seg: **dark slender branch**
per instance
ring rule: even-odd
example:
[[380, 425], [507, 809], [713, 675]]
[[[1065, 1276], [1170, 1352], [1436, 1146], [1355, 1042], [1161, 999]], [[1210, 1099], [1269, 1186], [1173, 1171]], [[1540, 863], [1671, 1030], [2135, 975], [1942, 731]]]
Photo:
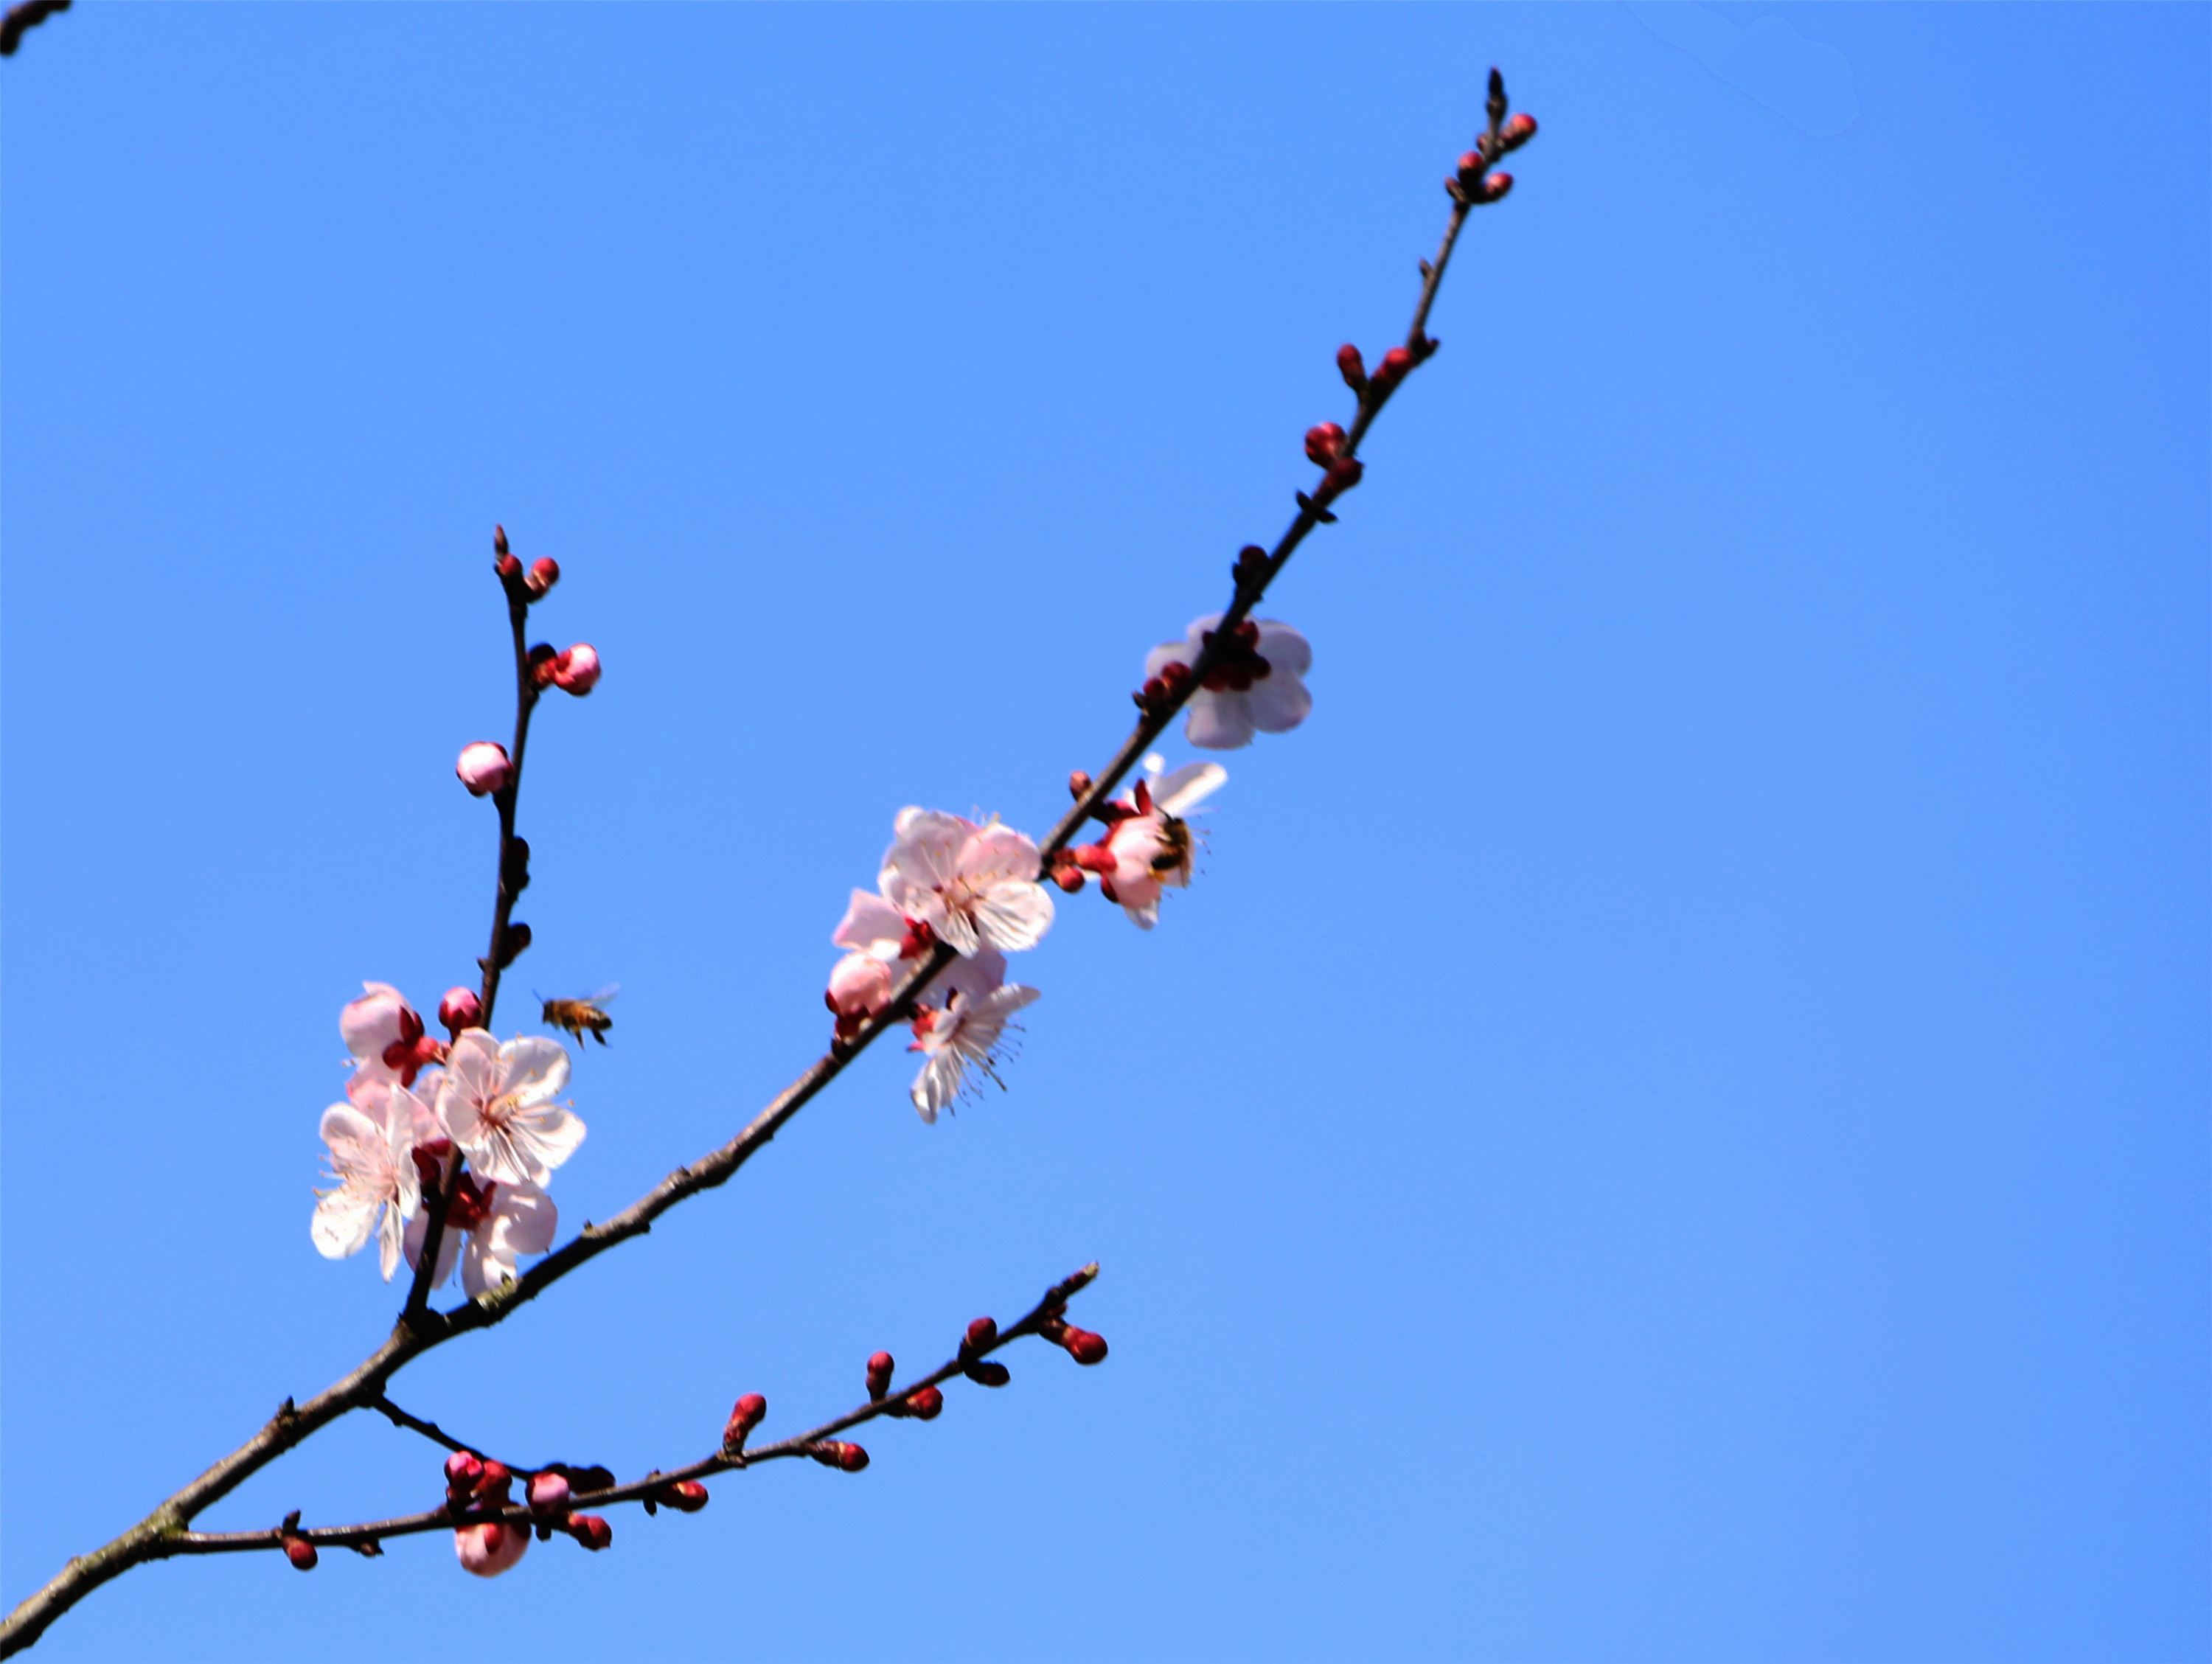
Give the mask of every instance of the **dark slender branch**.
[[[382, 1413], [397, 1427], [415, 1432], [452, 1453], [466, 1452], [479, 1455], [483, 1454], [481, 1447], [465, 1443], [447, 1433], [435, 1424], [414, 1416], [396, 1405], [386, 1395], [380, 1393], [363, 1407]], [[539, 1470], [513, 1463], [504, 1463], [511, 1473], [527, 1478]]]
[[[910, 972], [884, 1010], [811, 1066], [725, 1145], [672, 1174], [612, 1219], [591, 1225], [498, 1291], [441, 1314], [427, 1309], [428, 1273], [434, 1268], [450, 1178], [430, 1201], [431, 1220], [407, 1308], [386, 1342], [353, 1372], [296, 1411], [289, 1401], [259, 1432], [120, 1537], [70, 1564], [0, 1623], [0, 1658], [28, 1647], [62, 1612], [132, 1564], [178, 1553], [226, 1552], [186, 1527], [193, 1516], [301, 1440], [346, 1412], [374, 1406], [391, 1377], [412, 1359], [462, 1333], [493, 1327], [603, 1251], [649, 1231], [653, 1220], [687, 1198], [723, 1184], [879, 1035], [906, 1020], [919, 996], [957, 955], [941, 943]], [[1237, 566], [1237, 587], [1222, 623], [1179, 686], [1149, 705], [1128, 738], [1041, 845], [1042, 883], [1052, 862], [1176, 716], [1227, 648], [1235, 625], [1247, 617], [1310, 531], [1329, 519], [1325, 490], [1301, 495], [1300, 513], [1264, 561]], [[513, 897], [521, 884], [507, 869], [529, 710], [534, 701], [516, 596], [519, 574], [507, 580], [521, 683], [512, 779], [501, 797], [501, 889], [484, 986], [483, 1019], [488, 1023]], [[1425, 332], [1428, 315], [1471, 201], [1455, 189], [1454, 209], [1436, 261], [1425, 264], [1423, 290], [1405, 346], [1416, 367], [1435, 349]], [[1369, 381], [1339, 457], [1348, 459], [1396, 386]], [[1504, 94], [1493, 70], [1485, 158], [1498, 160]], [[653, 1480], [671, 1484], [692, 1470]]]
[[[967, 1346], [939, 1368], [884, 1395], [799, 1434], [771, 1444], [733, 1453], [726, 1450], [678, 1468], [656, 1472], [629, 1483], [571, 1496], [566, 1509], [579, 1512], [654, 1499], [673, 1485], [758, 1466], [770, 1461], [815, 1455], [835, 1436], [882, 1417], [902, 1417], [908, 1400], [926, 1388], [937, 1387], [966, 1373], [970, 1364], [1043, 1327], [1065, 1312], [1068, 1301], [1096, 1278], [1095, 1263], [1050, 1289], [1030, 1311], [987, 1344]], [[459, 1525], [497, 1520], [525, 1528], [545, 1518], [523, 1503], [459, 1517], [449, 1507], [389, 1519], [337, 1527], [221, 1533], [184, 1533], [174, 1537], [153, 1558], [281, 1550], [287, 1537], [302, 1538], [319, 1546], [361, 1547], [389, 1538], [455, 1529]], [[449, 1449], [477, 1451], [380, 1397], [369, 1406]], [[508, 1467], [518, 1476], [534, 1471]]]
[[21, 3], [9, 7], [0, 17], [0, 57], [13, 56], [24, 33], [45, 21], [51, 15], [69, 9], [73, 0], [21, 0]]

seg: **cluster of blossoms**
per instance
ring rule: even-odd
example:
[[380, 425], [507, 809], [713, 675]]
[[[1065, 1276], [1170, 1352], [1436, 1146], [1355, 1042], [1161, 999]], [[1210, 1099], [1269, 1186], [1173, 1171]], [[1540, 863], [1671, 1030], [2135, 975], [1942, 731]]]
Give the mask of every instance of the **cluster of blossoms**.
[[[611, 1546], [612, 1529], [602, 1516], [573, 1512], [569, 1503], [574, 1489], [599, 1490], [611, 1485], [613, 1475], [604, 1468], [576, 1470], [557, 1466], [520, 1475], [501, 1462], [461, 1449], [446, 1461], [447, 1510], [458, 1522], [454, 1535], [456, 1555], [464, 1570], [489, 1578], [509, 1570], [523, 1558], [533, 1533], [542, 1542], [560, 1531], [595, 1552]], [[706, 1487], [695, 1482], [679, 1482], [665, 1486], [646, 1503], [649, 1510], [657, 1501], [690, 1513], [707, 1505]], [[513, 1505], [512, 1485], [517, 1477], [524, 1478], [530, 1519], [522, 1521], [502, 1517]]]
[[372, 982], [341, 1011], [340, 1029], [354, 1065], [343, 1102], [325, 1109], [320, 1127], [334, 1187], [319, 1192], [311, 1230], [316, 1248], [330, 1259], [349, 1256], [377, 1237], [383, 1277], [389, 1281], [403, 1253], [411, 1266], [418, 1261], [428, 1223], [422, 1199], [451, 1175], [457, 1151], [468, 1165], [454, 1180], [432, 1285], [445, 1283], [459, 1263], [464, 1291], [475, 1299], [514, 1276], [518, 1256], [544, 1252], [554, 1239], [557, 1212], [543, 1187], [586, 1136], [584, 1122], [556, 1098], [567, 1084], [571, 1064], [565, 1048], [548, 1037], [520, 1036], [502, 1044], [477, 1025], [482, 1009], [475, 992], [457, 987], [441, 1000], [439, 1014], [450, 1039], [435, 1040], [396, 988]]
[[[1189, 884], [1195, 840], [1184, 816], [1227, 780], [1219, 763], [1191, 763], [1168, 774], [1157, 753], [1145, 757], [1146, 779], [1092, 811], [1108, 829], [1096, 843], [1057, 851], [1048, 872], [1034, 840], [994, 819], [985, 823], [914, 806], [899, 811], [874, 893], [855, 889], [831, 942], [848, 951], [831, 972], [824, 998], [842, 1046], [890, 1007], [903, 976], [943, 944], [958, 956], [916, 996], [909, 1022], [924, 1062], [909, 1094], [924, 1122], [933, 1123], [971, 1087], [971, 1072], [993, 1080], [1012, 1017], [1039, 997], [1038, 989], [1006, 981], [1006, 954], [1034, 947], [1050, 927], [1055, 910], [1043, 878], [1073, 894], [1096, 875], [1102, 894], [1144, 930], [1154, 927], [1164, 889]], [[1194, 746], [1220, 750], [1249, 744], [1257, 732], [1285, 732], [1304, 720], [1312, 704], [1302, 679], [1310, 665], [1310, 647], [1297, 630], [1273, 621], [1243, 622], [1217, 643], [1221, 614], [1194, 621], [1182, 642], [1164, 644], [1148, 655], [1139, 705], [1188, 694], [1187, 737]], [[1091, 789], [1090, 776], [1075, 774], [1069, 786], [1079, 799]], [[1202, 676], [1194, 668], [1210, 650], [1213, 655]]]

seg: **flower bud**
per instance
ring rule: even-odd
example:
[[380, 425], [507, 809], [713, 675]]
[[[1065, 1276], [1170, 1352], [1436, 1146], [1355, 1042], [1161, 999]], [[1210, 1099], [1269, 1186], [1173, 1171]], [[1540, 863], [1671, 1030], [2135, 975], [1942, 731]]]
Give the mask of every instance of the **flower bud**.
[[1108, 1355], [1107, 1343], [1103, 1337], [1094, 1333], [1070, 1326], [1066, 1331], [1061, 1343], [1079, 1364], [1094, 1365], [1103, 1361]]
[[745, 1437], [764, 1418], [768, 1404], [763, 1395], [750, 1393], [738, 1399], [726, 1426], [724, 1442], [726, 1448], [738, 1448]]
[[1537, 131], [1536, 119], [1525, 113], [1516, 113], [1503, 124], [1499, 135], [1499, 154], [1504, 154], [1525, 143], [1534, 136]]
[[1511, 173], [1500, 172], [1491, 174], [1482, 180], [1479, 192], [1475, 193], [1478, 201], [1484, 203], [1494, 203], [1504, 198], [1510, 190], [1514, 181]]
[[1470, 191], [1474, 190], [1480, 179], [1485, 159], [1480, 148], [1462, 154], [1455, 165], [1459, 181], [1463, 188]]
[[870, 953], [856, 950], [848, 954], [832, 969], [824, 998], [828, 1007], [838, 1017], [837, 1030], [842, 1037], [851, 1039], [864, 1022], [880, 1013], [890, 1004], [894, 981], [890, 965]]
[[1340, 492], [1357, 485], [1364, 476], [1364, 464], [1357, 458], [1340, 459], [1331, 465], [1327, 477], [1328, 485], [1333, 492]]
[[542, 557], [532, 563], [525, 580], [525, 586], [533, 597], [542, 597], [559, 580], [560, 568], [557, 562], [550, 557]]
[[557, 668], [557, 653], [550, 644], [540, 642], [529, 648], [526, 657], [527, 671], [532, 686], [541, 689], [551, 684]]
[[495, 571], [503, 582], [510, 581], [519, 577], [523, 569], [520, 560], [510, 554], [501, 554], [495, 562]]
[[483, 1463], [474, 1487], [477, 1498], [505, 1503], [513, 1478], [512, 1472], [504, 1464], [495, 1460], [487, 1459]]
[[478, 993], [465, 987], [457, 986], [447, 991], [441, 999], [438, 1011], [439, 1019], [451, 1035], [457, 1035], [461, 1029], [477, 1025], [481, 1020], [482, 1008]]
[[1091, 789], [1093, 782], [1091, 775], [1086, 771], [1078, 769], [1071, 772], [1068, 780], [1068, 789], [1072, 799], [1079, 800]]
[[964, 1371], [966, 1377], [980, 1385], [993, 1388], [1003, 1387], [1011, 1381], [1011, 1373], [1006, 1366], [992, 1360], [978, 1360], [967, 1365]]
[[1345, 382], [1356, 393], [1364, 392], [1368, 380], [1362, 356], [1356, 345], [1347, 343], [1339, 348], [1336, 356], [1336, 362]]
[[501, 969], [506, 969], [530, 946], [533, 937], [531, 928], [526, 922], [510, 922], [501, 935], [498, 959]]
[[1376, 372], [1375, 380], [1388, 388], [1395, 386], [1411, 368], [1413, 361], [1410, 352], [1403, 347], [1393, 347], [1386, 352]]
[[1073, 894], [1080, 891], [1086, 882], [1084, 872], [1073, 859], [1063, 860], [1056, 857], [1048, 876], [1051, 881], [1066, 893]]
[[467, 1491], [472, 1491], [483, 1470], [483, 1461], [472, 1452], [458, 1451], [448, 1456], [444, 1465], [444, 1471], [449, 1485]]
[[501, 557], [508, 557], [510, 553], [508, 540], [502, 525], [495, 524], [495, 556]]
[[477, 741], [465, 746], [459, 755], [455, 773], [472, 796], [482, 797], [502, 790], [513, 777], [513, 767], [505, 747], [496, 743]]
[[287, 1535], [282, 1540], [283, 1552], [290, 1564], [297, 1570], [306, 1571], [314, 1570], [319, 1558], [315, 1546], [306, 1539], [296, 1535]]
[[895, 1366], [893, 1357], [889, 1352], [878, 1351], [868, 1359], [866, 1370], [866, 1388], [872, 1402], [881, 1402], [887, 1394]]
[[811, 1453], [818, 1462], [849, 1473], [856, 1473], [866, 1468], [870, 1460], [865, 1449], [857, 1444], [832, 1440], [823, 1442], [815, 1447]]
[[599, 681], [601, 672], [600, 660], [594, 648], [586, 643], [578, 643], [556, 658], [551, 678], [553, 684], [580, 698], [588, 694]]
[[1317, 424], [1309, 429], [1304, 435], [1305, 452], [1310, 460], [1321, 466], [1328, 466], [1345, 441], [1345, 430], [1334, 422]]
[[455, 1532], [456, 1554], [464, 1570], [486, 1578], [498, 1576], [519, 1562], [529, 1545], [530, 1533], [495, 1520], [463, 1527]]
[[593, 1552], [603, 1550], [611, 1546], [612, 1536], [611, 1526], [603, 1517], [592, 1515], [580, 1515], [570, 1517], [567, 1526], [568, 1531], [581, 1546]]
[[967, 1327], [961, 1349], [963, 1352], [978, 1351], [993, 1345], [997, 1340], [998, 1330], [994, 1320], [986, 1316], [975, 1319]]
[[697, 1512], [707, 1505], [709, 1497], [706, 1487], [699, 1482], [687, 1480], [675, 1483], [668, 1486], [659, 1494], [657, 1500], [662, 1504], [686, 1513]]
[[935, 1418], [942, 1411], [945, 1400], [941, 1391], [934, 1386], [926, 1386], [910, 1394], [906, 1400], [907, 1413], [916, 1418], [928, 1420]]
[[534, 1511], [556, 1512], [566, 1509], [572, 1492], [569, 1479], [563, 1474], [554, 1472], [542, 1472], [531, 1478], [526, 1494], [529, 1505]]

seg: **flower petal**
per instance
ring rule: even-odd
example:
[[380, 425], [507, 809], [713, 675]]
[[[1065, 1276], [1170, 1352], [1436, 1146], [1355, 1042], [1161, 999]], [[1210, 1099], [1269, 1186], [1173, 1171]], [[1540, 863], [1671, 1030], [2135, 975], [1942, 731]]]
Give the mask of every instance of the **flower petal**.
[[1005, 952], [1033, 948], [1050, 927], [1055, 914], [1051, 894], [1036, 882], [1023, 881], [996, 884], [978, 900], [975, 910], [977, 930], [982, 941]]
[[1200, 749], [1220, 750], [1236, 749], [1250, 744], [1255, 730], [1247, 695], [1235, 693], [1211, 694], [1202, 692], [1192, 698], [1184, 733], [1189, 744]]
[[567, 1086], [572, 1067], [568, 1054], [561, 1043], [545, 1036], [532, 1035], [514, 1038], [499, 1048], [498, 1056], [504, 1077], [501, 1090], [515, 1096], [521, 1103], [536, 1103], [552, 1097]]
[[1312, 695], [1295, 676], [1276, 675], [1255, 683], [1247, 696], [1252, 721], [1260, 731], [1273, 733], [1285, 732], [1297, 726], [1311, 711]]
[[1210, 762], [1192, 762], [1159, 778], [1151, 787], [1156, 807], [1166, 814], [1179, 817], [1224, 784], [1228, 774], [1224, 766]]
[[848, 909], [832, 936], [833, 944], [852, 950], [866, 950], [886, 942], [895, 947], [905, 936], [905, 921], [897, 908], [880, 896], [857, 888], [852, 890]]
[[1312, 658], [1310, 645], [1300, 631], [1280, 621], [1263, 619], [1257, 622], [1260, 632], [1255, 651], [1268, 661], [1276, 674], [1285, 671], [1301, 678], [1310, 671]]
[[348, 1183], [320, 1197], [311, 1225], [311, 1237], [318, 1251], [326, 1258], [344, 1258], [358, 1252], [368, 1242], [380, 1198], [365, 1187]]

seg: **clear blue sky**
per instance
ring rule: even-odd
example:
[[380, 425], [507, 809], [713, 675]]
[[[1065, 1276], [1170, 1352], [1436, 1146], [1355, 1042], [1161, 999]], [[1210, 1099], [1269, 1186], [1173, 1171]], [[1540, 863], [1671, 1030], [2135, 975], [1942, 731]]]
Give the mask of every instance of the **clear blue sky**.
[[[872, 1054], [742, 1175], [520, 1318], [402, 1376], [401, 1400], [501, 1450], [641, 1469], [703, 1454], [742, 1390], [787, 1432], [855, 1401], [871, 1350], [918, 1363], [1094, 1256], [1103, 1369], [1033, 1347], [1005, 1393], [956, 1392], [941, 1421], [875, 1433], [864, 1476], [798, 1465], [722, 1480], [700, 1517], [618, 1515], [611, 1553], [548, 1544], [495, 1584], [465, 1579], [438, 1539], [298, 1576], [268, 1557], [151, 1568], [96, 1594], [44, 1643], [51, 1658], [2190, 1660], [2212, 1648], [2212, 1262], [2208, 1262], [2208, 580], [2212, 14], [2203, 8], [918, 9], [86, 6], [35, 31], [0, 71], [4, 128], [4, 1135], [0, 1572], [11, 1602], [368, 1351], [394, 1308], [368, 1259], [330, 1265], [308, 1242], [318, 1115], [341, 1082], [337, 1008], [368, 976], [434, 1000], [483, 947], [493, 817], [451, 778], [455, 751], [507, 721], [491, 523], [567, 569], [541, 628], [602, 650], [599, 691], [544, 713], [525, 798], [537, 866], [517, 995], [624, 985], [611, 1045], [577, 1067], [589, 1140], [555, 1185], [567, 1221], [603, 1217], [729, 1133], [821, 1047], [830, 932], [905, 803], [990, 810], [1039, 831], [1122, 734], [1144, 651], [1221, 603], [1230, 556], [1285, 523], [1308, 423], [1348, 414], [1331, 354], [1401, 331], [1493, 61], [1544, 125], [1510, 203], [1477, 220], [1433, 323], [1445, 346], [1377, 429], [1367, 479], [1270, 605], [1314, 641], [1311, 721], [1231, 758], [1200, 878], [1149, 938], [1085, 895], [1022, 969], [1042, 989], [1006, 1095], [926, 1129], [904, 1101], [909, 1059]], [[206, 1522], [334, 1521], [435, 1502], [435, 1452], [362, 1420], [252, 1481]]]

